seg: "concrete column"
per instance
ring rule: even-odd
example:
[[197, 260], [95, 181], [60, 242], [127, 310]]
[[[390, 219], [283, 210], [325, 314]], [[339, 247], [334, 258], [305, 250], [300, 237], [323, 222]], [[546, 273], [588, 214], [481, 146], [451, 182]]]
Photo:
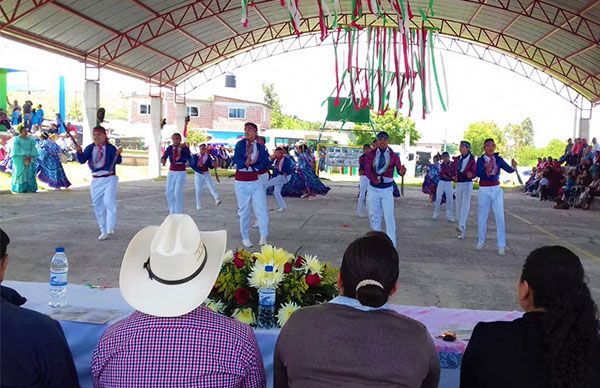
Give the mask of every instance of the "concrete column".
[[185, 126], [186, 108], [186, 104], [184, 103], [176, 103], [176, 117], [175, 124], [176, 128], [175, 132], [180, 132], [183, 136], [183, 131]]
[[151, 134], [147, 137], [148, 153], [148, 173], [149, 177], [153, 178], [161, 176], [161, 164], [160, 160], [161, 154], [161, 133], [160, 122], [163, 116], [163, 106], [161, 97], [151, 97]]
[[85, 81], [83, 95], [84, 110], [83, 113], [83, 146], [84, 146], [93, 142], [92, 131], [97, 122], [97, 111], [100, 106], [100, 98], [99, 83], [95, 81]]

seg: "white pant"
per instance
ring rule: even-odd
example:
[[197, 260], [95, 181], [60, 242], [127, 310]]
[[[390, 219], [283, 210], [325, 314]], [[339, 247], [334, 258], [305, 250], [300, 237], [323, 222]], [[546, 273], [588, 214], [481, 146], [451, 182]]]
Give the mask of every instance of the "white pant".
[[243, 240], [249, 240], [250, 203], [252, 201], [252, 206], [256, 215], [261, 237], [266, 238], [268, 235], [268, 218], [266, 192], [264, 187], [260, 179], [255, 181], [235, 181], [235, 192], [237, 201], [241, 235]]
[[369, 178], [365, 175], [361, 175], [359, 181], [359, 196], [356, 210], [356, 214], [360, 216], [364, 214], [366, 203], [366, 197], [367, 191], [370, 185]]
[[367, 192], [368, 207], [371, 229], [375, 231], [382, 231], [382, 212], [386, 225], [386, 233], [396, 247], [396, 224], [394, 212], [394, 208], [393, 187], [385, 188], [376, 188], [370, 185], [369, 184]]
[[469, 182], [457, 182], [456, 191], [456, 210], [459, 226], [462, 231], [466, 231], [466, 225], [470, 209], [471, 198], [473, 190], [473, 184], [470, 180]]
[[497, 233], [497, 242], [498, 248], [505, 248], [506, 244], [505, 237], [505, 224], [503, 202], [503, 189], [499, 186], [492, 186], [490, 187], [480, 187], [478, 193], [478, 244], [484, 244], [486, 237], [487, 221], [490, 208], [491, 207], [493, 211], [496, 223]]
[[169, 171], [167, 176], [166, 185], [166, 197], [169, 210], [170, 214], [184, 214], [184, 191], [187, 172], [185, 171]]
[[264, 174], [259, 174], [258, 177], [259, 180], [265, 189], [265, 191], [267, 187], [269, 182], [269, 173], [262, 173]]
[[196, 206], [198, 210], [202, 208], [201, 200], [202, 196], [203, 186], [206, 184], [211, 194], [215, 200], [219, 199], [219, 194], [214, 185], [211, 176], [209, 172], [201, 173], [195, 172], [194, 182], [195, 186], [195, 190]]
[[118, 178], [116, 175], [102, 178], [93, 178], [90, 187], [90, 191], [92, 203], [96, 217], [101, 233], [105, 234], [109, 231], [113, 231], [116, 225], [117, 211], [117, 188]]
[[437, 186], [435, 206], [433, 215], [437, 218], [439, 216], [440, 212], [441, 203], [444, 192], [446, 196], [446, 219], [450, 220], [454, 219], [454, 210], [453, 203], [454, 205], [453, 190], [453, 186], [452, 181], [444, 181], [440, 180]]
[[282, 187], [291, 180], [291, 176], [277, 175], [279, 176], [274, 177], [269, 180], [267, 184], [267, 188], [270, 187], [274, 187], [274, 195], [279, 207], [283, 209], [287, 208], [286, 204], [281, 194]]

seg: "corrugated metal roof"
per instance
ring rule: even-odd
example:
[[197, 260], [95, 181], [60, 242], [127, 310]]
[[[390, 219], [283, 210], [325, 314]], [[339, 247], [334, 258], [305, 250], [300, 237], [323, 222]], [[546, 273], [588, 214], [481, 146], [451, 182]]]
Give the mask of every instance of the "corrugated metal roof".
[[[147, 80], [151, 78], [166, 85], [174, 85], [223, 58], [244, 50], [293, 35], [287, 10], [281, 7], [278, 0], [256, 0], [249, 12], [249, 28], [242, 27], [240, 0], [42, 0], [35, 2], [0, 1], [0, 35], [70, 56], [90, 63], [94, 63]], [[600, 102], [600, 0], [546, 0], [542, 2], [531, 0], [435, 0], [434, 15], [427, 24], [441, 29], [441, 33], [480, 43], [501, 50], [547, 72], [572, 87], [592, 102]], [[303, 18], [308, 20], [301, 28], [308, 33], [318, 33], [318, 9], [316, 1], [303, 1], [299, 3]], [[412, 21], [418, 26], [422, 22], [416, 9], [429, 7], [429, 0], [410, 0], [416, 18]], [[340, 0], [342, 18], [350, 14], [352, 1]], [[362, 22], [382, 24], [371, 15], [366, 15]], [[394, 15], [388, 3], [384, 1], [384, 9]], [[368, 6], [364, 4], [363, 11], [368, 12]]]

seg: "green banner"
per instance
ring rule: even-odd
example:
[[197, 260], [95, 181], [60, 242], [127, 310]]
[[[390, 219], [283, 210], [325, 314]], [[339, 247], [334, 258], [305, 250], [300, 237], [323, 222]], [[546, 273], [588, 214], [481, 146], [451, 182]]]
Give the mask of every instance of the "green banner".
[[363, 109], [355, 110], [351, 99], [345, 98], [340, 98], [340, 103], [336, 108], [335, 103], [335, 97], [328, 97], [328, 106], [327, 121], [339, 121], [343, 122], [366, 123], [370, 123], [369, 108], [367, 107]]
[[[7, 105], [7, 73], [5, 69], [0, 69], [0, 109], [3, 109], [6, 113]], [[11, 112], [7, 112], [7, 114], [10, 118], [10, 113], [13, 113]]]

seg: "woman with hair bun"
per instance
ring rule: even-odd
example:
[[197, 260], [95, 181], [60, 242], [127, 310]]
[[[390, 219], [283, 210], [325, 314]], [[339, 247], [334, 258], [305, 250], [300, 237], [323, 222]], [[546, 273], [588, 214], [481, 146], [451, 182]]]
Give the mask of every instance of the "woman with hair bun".
[[293, 314], [282, 329], [276, 346], [274, 362], [274, 387], [330, 387], [334, 386], [355, 387], [438, 387], [440, 372], [439, 359], [432, 339], [424, 325], [392, 310], [387, 304], [389, 297], [396, 292], [399, 273], [399, 261], [397, 252], [388, 236], [380, 232], [371, 232], [350, 244], [345, 251], [338, 281], [340, 295], [328, 303], [302, 308]]
[[499, 322], [479, 323], [475, 328], [463, 358], [461, 373], [461, 388], [479, 387], [580, 388], [600, 387], [600, 336], [597, 306], [591, 296], [582, 264], [573, 252], [563, 246], [546, 246], [532, 251], [525, 261], [518, 285], [519, 302], [525, 313], [523, 317], [510, 322]]

